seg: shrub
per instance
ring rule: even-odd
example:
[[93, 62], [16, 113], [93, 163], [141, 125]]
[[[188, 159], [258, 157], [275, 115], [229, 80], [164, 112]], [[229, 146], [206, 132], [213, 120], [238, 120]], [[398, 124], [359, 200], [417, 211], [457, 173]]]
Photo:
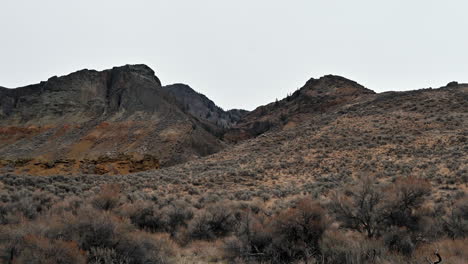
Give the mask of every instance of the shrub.
[[322, 207], [318, 204], [309, 199], [300, 200], [296, 207], [287, 209], [283, 211], [269, 220], [262, 219], [262, 217], [255, 216], [248, 212], [244, 215], [235, 238], [227, 240], [225, 247], [227, 257], [232, 259], [239, 257], [246, 259], [254, 259], [276, 263], [290, 263], [294, 261], [301, 260], [307, 262], [308, 260], [321, 255], [319, 246], [319, 242], [326, 227], [325, 213]]
[[410, 236], [407, 231], [401, 230], [394, 230], [394, 231], [386, 233], [383, 238], [385, 244], [387, 248], [391, 251], [393, 251], [402, 254], [406, 256], [411, 256], [415, 248], [415, 245], [412, 240]]
[[453, 239], [460, 238], [465, 238], [468, 234], [468, 197], [465, 197], [454, 203], [454, 204], [449, 210], [448, 214], [441, 218], [443, 226], [443, 228], [449, 237]]
[[326, 224], [325, 213], [322, 207], [318, 204], [309, 199], [304, 199], [298, 203], [297, 207], [286, 210], [273, 219], [272, 226], [273, 238], [269, 253], [275, 262], [280, 262], [282, 263], [302, 259], [306, 262], [312, 257], [321, 255], [320, 249], [318, 244], [326, 228]]
[[265, 218], [258, 215], [254, 215], [250, 210], [246, 210], [242, 216], [238, 227], [236, 231], [236, 235], [225, 242], [225, 248], [226, 257], [233, 260], [239, 257], [245, 259], [268, 259], [266, 253], [268, 248], [271, 244], [273, 239], [273, 234], [269, 228]]
[[173, 255], [171, 244], [168, 239], [156, 237], [156, 236], [143, 232], [132, 232], [124, 235], [118, 242], [115, 247], [115, 250], [119, 259], [127, 260], [129, 264], [163, 264], [169, 262], [168, 256]]
[[1, 263], [72, 263], [85, 263], [86, 259], [84, 252], [80, 250], [77, 243], [72, 241], [66, 241], [58, 239], [50, 239], [33, 233], [32, 226], [23, 225], [21, 226], [6, 226], [0, 229], [0, 257]]
[[89, 252], [88, 261], [89, 264], [129, 264], [131, 260], [127, 257], [119, 256], [114, 249], [100, 248], [91, 248]]
[[[354, 234], [350, 234], [346, 235], [341, 232], [334, 230], [330, 230], [325, 233], [320, 243], [320, 247], [322, 255], [321, 260], [322, 258], [323, 263], [332, 264], [346, 264], [385, 263], [381, 260], [385, 259], [386, 251], [384, 246], [379, 240], [369, 240], [364, 237]], [[387, 262], [391, 264], [395, 262]]]
[[118, 206], [120, 201], [121, 188], [120, 185], [116, 184], [108, 184], [101, 186], [100, 193], [93, 198], [92, 197], [91, 203], [96, 209], [107, 210], [111, 210]]
[[50, 240], [46, 238], [32, 235], [27, 235], [24, 239], [24, 244], [21, 250], [14, 260], [14, 263], [21, 264], [38, 264], [59, 263], [82, 264], [86, 263], [85, 253], [79, 249], [75, 242], [67, 242], [59, 240]]
[[169, 206], [163, 209], [162, 214], [164, 215], [166, 231], [170, 233], [172, 237], [175, 235], [176, 231], [179, 227], [187, 227], [187, 222], [192, 219], [194, 214], [193, 211], [188, 203], [181, 201], [177, 201]]
[[393, 226], [406, 227], [412, 230], [417, 230], [419, 218], [417, 214], [415, 214], [415, 209], [421, 206], [425, 200], [425, 198], [430, 192], [430, 186], [428, 182], [424, 180], [411, 177], [407, 178], [399, 178], [386, 192], [385, 206], [386, 224], [388, 226]]
[[210, 206], [204, 210], [199, 211], [194, 218], [190, 223], [188, 227], [188, 234], [192, 239], [205, 240], [212, 240], [216, 238], [223, 237], [227, 235], [232, 231], [233, 231], [236, 225], [236, 220], [233, 213], [231, 209], [223, 206], [220, 204], [217, 204]]
[[28, 263], [44, 263], [42, 262], [32, 262], [31, 258], [44, 255], [43, 259], [51, 258], [56, 259], [72, 259], [69, 261], [51, 261], [46, 263], [80, 263], [83, 255], [78, 249], [88, 251], [88, 262], [105, 261], [114, 261], [112, 263], [145, 264], [150, 263], [167, 263], [171, 248], [167, 240], [147, 233], [135, 231], [128, 219], [121, 218], [107, 211], [99, 211], [89, 206], [80, 209], [76, 214], [66, 212], [61, 215], [47, 215], [33, 222], [28, 222], [13, 226], [7, 226], [0, 229], [0, 258], [5, 259], [24, 259]]
[[138, 201], [131, 204], [127, 204], [121, 209], [121, 213], [125, 216], [129, 217], [132, 223], [136, 226], [141, 229], [146, 230], [153, 232], [163, 231], [166, 227], [165, 225], [165, 221], [160, 212], [160, 211], [154, 203], [146, 201]]

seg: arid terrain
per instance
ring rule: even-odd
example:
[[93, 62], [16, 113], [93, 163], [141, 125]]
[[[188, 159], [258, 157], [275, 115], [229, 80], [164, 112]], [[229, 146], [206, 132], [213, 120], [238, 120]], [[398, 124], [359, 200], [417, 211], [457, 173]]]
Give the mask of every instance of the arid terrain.
[[301, 88], [282, 99], [251, 111], [222, 109], [205, 96], [182, 84], [163, 86], [153, 70], [144, 65], [129, 65], [100, 72], [85, 70], [34, 85], [13, 89], [0, 88], [0, 263], [91, 263], [95, 264], [186, 263], [415, 263], [467, 263], [468, 254], [468, 84], [453, 82], [443, 87], [400, 92], [377, 93], [343, 77], [331, 75], [311, 79]]

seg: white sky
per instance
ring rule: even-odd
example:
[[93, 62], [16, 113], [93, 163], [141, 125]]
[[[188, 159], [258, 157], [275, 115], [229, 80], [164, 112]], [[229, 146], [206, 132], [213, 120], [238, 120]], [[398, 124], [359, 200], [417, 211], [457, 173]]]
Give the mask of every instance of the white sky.
[[39, 82], [55, 75], [63, 75], [84, 68], [101, 70], [125, 64], [144, 63], [152, 67], [165, 85], [177, 82], [187, 83], [225, 109], [236, 108], [252, 109], [280, 98], [300, 87], [311, 77], [317, 78], [330, 73], [350, 78], [376, 91], [403, 90], [442, 86], [451, 81], [468, 82], [468, 0], [248, 0], [134, 0], [130, 1], [112, 0], [0, 0], [0, 85], [11, 88]]

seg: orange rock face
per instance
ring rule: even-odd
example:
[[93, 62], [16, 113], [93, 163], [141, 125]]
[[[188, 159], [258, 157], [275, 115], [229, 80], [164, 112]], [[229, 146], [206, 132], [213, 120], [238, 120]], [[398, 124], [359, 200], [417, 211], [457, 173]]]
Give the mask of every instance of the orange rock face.
[[126, 174], [149, 170], [160, 169], [160, 164], [156, 157], [147, 154], [142, 156], [138, 155], [118, 154], [120, 155], [108, 156], [101, 156], [96, 159], [84, 159], [80, 160], [72, 159], [50, 160], [38, 159], [0, 160], [0, 170], [10, 171], [16, 174], [24, 174], [41, 176], [56, 175], [60, 174], [64, 175], [81, 174], [87, 174], [110, 175]]

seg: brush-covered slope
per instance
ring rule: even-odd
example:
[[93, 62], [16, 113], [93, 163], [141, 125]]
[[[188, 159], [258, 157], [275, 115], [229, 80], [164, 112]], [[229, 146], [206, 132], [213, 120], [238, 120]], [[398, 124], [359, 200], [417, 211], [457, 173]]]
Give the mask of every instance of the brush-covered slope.
[[[83, 70], [61, 77], [54, 77], [39, 84], [13, 89], [0, 88], [0, 157], [9, 167], [19, 165], [33, 174], [71, 172], [96, 172], [126, 173], [141, 169], [139, 164], [147, 164], [147, 169], [167, 165], [171, 165], [216, 152], [221, 149], [222, 143], [210, 133], [194, 118], [180, 109], [174, 97], [166, 92], [152, 69], [144, 65], [129, 65], [103, 71]], [[102, 169], [95, 169], [102, 161], [106, 161]]]
[[[328, 104], [314, 114], [308, 114], [299, 123], [285, 129], [273, 129], [259, 136], [243, 141], [232, 147], [210, 156], [153, 173], [147, 172], [148, 178], [152, 175], [168, 177], [165, 179], [183, 179], [178, 182], [186, 185], [185, 189], [194, 192], [202, 192], [209, 187], [214, 193], [227, 192], [249, 199], [255, 196], [270, 196], [281, 197], [306, 192], [318, 195], [324, 194], [327, 190], [341, 186], [363, 176], [377, 177], [383, 181], [391, 181], [400, 176], [413, 176], [429, 179], [440, 192], [433, 194], [443, 200], [454, 190], [466, 189], [468, 178], [468, 85], [459, 84], [441, 88], [402, 92], [389, 92], [377, 94], [359, 88], [357, 95], [344, 86], [345, 90], [338, 88], [334, 92], [348, 98], [343, 102]], [[258, 118], [273, 117], [275, 113], [266, 113]], [[313, 90], [300, 90], [311, 93], [320, 93]], [[283, 101], [279, 104], [286, 105], [293, 101]], [[246, 117], [255, 121], [250, 114]]]
[[[374, 177], [381, 183], [391, 182], [400, 177], [413, 176], [429, 180], [432, 184], [431, 197], [437, 202], [449, 202], [456, 195], [467, 191], [468, 175], [468, 85], [459, 84], [441, 88], [402, 92], [391, 92], [376, 94], [366, 93], [348, 103], [338, 104], [324, 112], [309, 116], [300, 123], [287, 129], [273, 129], [259, 136], [238, 143], [212, 155], [167, 168], [122, 176], [52, 177], [57, 190], [68, 184], [81, 186], [78, 192], [92, 189], [97, 185], [112, 182], [121, 184], [128, 193], [143, 191], [157, 197], [190, 196], [192, 201], [216, 201], [220, 199], [264, 201], [297, 197], [306, 194], [326, 201], [330, 190], [338, 190], [362, 177]], [[28, 177], [24, 184], [36, 185], [45, 180]], [[6, 175], [0, 180], [14, 184], [17, 180], [15, 175]]]

